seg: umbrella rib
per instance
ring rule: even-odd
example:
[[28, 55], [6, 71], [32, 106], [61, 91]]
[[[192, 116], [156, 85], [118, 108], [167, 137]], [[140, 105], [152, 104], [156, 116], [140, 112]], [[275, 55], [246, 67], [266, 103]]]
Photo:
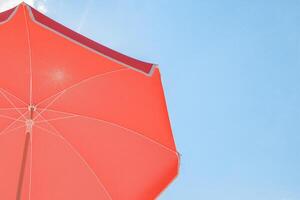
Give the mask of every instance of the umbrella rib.
[[73, 115], [72, 116], [60, 117], [47, 120], [46, 119], [37, 121], [35, 121], [36, 124], [48, 122], [61, 120], [66, 119], [78, 117], [79, 116]]
[[0, 114], [0, 118], [2, 118], [9, 119], [21, 122], [26, 122], [23, 120], [19, 120], [19, 118], [15, 118], [8, 116]]
[[20, 112], [12, 101], [3, 93], [2, 88], [0, 90], [1, 95], [9, 102], [20, 115], [26, 120], [26, 117]]
[[25, 105], [27, 105], [27, 103], [23, 101], [23, 100], [18, 97], [14, 95], [10, 92], [2, 88], [1, 89], [1, 90], [10, 95], [17, 99]]
[[[116, 123], [107, 121], [105, 120], [92, 117], [84, 115], [82, 115], [66, 112], [59, 111], [50, 109], [45, 109], [48, 111], [57, 112], [57, 113], [73, 115], [74, 116], [66, 117], [61, 119], [57, 119], [57, 120], [68, 119], [66, 118], [76, 117], [80, 117], [95, 121], [96, 121], [108, 124], [114, 127], [120, 128], [124, 130], [126, 130], [137, 136], [138, 136], [150, 142], [159, 146], [164, 149], [176, 154], [177, 156], [178, 157], [179, 157], [179, 153], [164, 145], [134, 130], [123, 126]], [[42, 120], [44, 121], [48, 121], [50, 120]], [[52, 120], [50, 121], [55, 121], [56, 120]], [[51, 124], [49, 122], [47, 123]]]
[[[12, 129], [9, 129], [11, 130], [4, 132], [3, 130], [0, 134], [0, 136], [2, 136], [6, 134], [10, 133], [18, 129], [25, 127], [27, 125], [21, 125], [23, 126], [16, 127]], [[7, 130], [7, 129], [6, 128], [6, 130]]]
[[25, 21], [26, 26], [27, 40], [29, 53], [28, 57], [29, 55], [29, 71], [30, 75], [29, 86], [29, 91], [30, 89], [29, 93], [30, 105], [32, 105], [32, 51], [30, 37], [30, 33], [29, 29], [28, 20], [26, 12], [26, 8], [24, 7], [23, 6], [23, 10]]
[[46, 98], [40, 102], [35, 106], [37, 106], [46, 101], [49, 99], [50, 99], [55, 96], [58, 95], [63, 92], [67, 92], [66, 91], [71, 89], [80, 85], [96, 78], [103, 77], [104, 77], [111, 74], [123, 71], [127, 71], [131, 69], [129, 68], [122, 68], [120, 69], [119, 69], [103, 73], [99, 74], [96, 75], [82, 80], [77, 83], [74, 84], [57, 93]]
[[101, 188], [104, 189], [104, 190], [106, 194], [109, 198], [111, 200], [113, 200], [111, 196], [108, 191], [104, 185], [100, 180], [100, 179], [95, 172], [83, 157], [73, 146], [73, 145], [68, 142], [59, 132], [53, 125], [48, 122], [49, 125], [53, 127], [56, 131], [58, 133], [54, 133], [54, 132], [37, 125], [35, 125], [36, 127], [45, 131], [52, 135], [57, 137], [63, 141], [78, 157], [88, 169], [96, 179]]
[[[100, 187], [103, 188], [107, 196], [112, 200], [112, 198], [108, 191], [104, 185], [100, 180], [100, 179], [92, 168], [83, 157], [76, 149], [73, 145], [69, 143], [57, 129], [49, 122], [46, 123], [53, 128], [56, 132], [56, 133], [53, 132], [43, 128], [37, 125], [36, 126], [56, 136], [64, 141], [79, 158], [85, 165], [95, 177]], [[43, 120], [48, 121], [41, 115], [40, 115]], [[40, 112], [39, 114], [41, 114]]]
[[64, 90], [58, 94], [57, 97], [53, 98], [55, 99], [53, 100], [44, 108], [43, 108], [41, 112], [36, 112], [38, 113], [37, 116], [32, 120], [34, 120], [39, 116], [43, 116], [41, 114], [46, 111], [48, 107], [50, 107], [54, 102], [55, 104], [55, 101], [61, 97], [65, 92], [65, 90]]
[[[15, 119], [12, 123], [11, 123], [5, 128], [0, 132], [0, 136], [5, 134], [9, 132], [4, 132], [6, 131], [17, 122], [17, 120], [18, 120], [22, 117], [20, 116], [16, 121]], [[22, 126], [25, 127], [25, 126], [26, 125]]]
[[25, 107], [16, 108], [10, 107], [12, 108], [0, 108], [0, 111], [12, 110], [17, 109], [28, 109]]

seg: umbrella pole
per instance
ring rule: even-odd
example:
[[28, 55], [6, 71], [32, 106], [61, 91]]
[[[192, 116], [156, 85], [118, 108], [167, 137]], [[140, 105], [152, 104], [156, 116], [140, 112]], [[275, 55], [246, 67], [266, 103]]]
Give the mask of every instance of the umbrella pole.
[[27, 128], [26, 129], [26, 135], [25, 142], [24, 146], [22, 159], [20, 172], [19, 175], [17, 191], [16, 200], [21, 200], [22, 191], [24, 179], [25, 171], [26, 164], [28, 151], [30, 140], [30, 138], [32, 133], [32, 129], [33, 121], [32, 123], [34, 108], [33, 106], [29, 106], [30, 113], [30, 117], [29, 120], [26, 121]]
[[27, 158], [27, 154], [30, 140], [30, 132], [26, 132], [26, 137], [24, 146], [23, 155], [21, 166], [19, 177], [18, 185], [17, 194], [16, 200], [21, 200], [22, 189], [24, 176], [26, 163]]

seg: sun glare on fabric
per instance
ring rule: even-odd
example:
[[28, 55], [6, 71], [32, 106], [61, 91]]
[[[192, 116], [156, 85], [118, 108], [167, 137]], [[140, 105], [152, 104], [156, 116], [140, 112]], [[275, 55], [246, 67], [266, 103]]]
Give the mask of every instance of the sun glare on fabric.
[[48, 75], [49, 79], [51, 83], [57, 85], [55, 86], [60, 87], [62, 86], [67, 82], [70, 80], [70, 76], [63, 67], [58, 67], [54, 69], [49, 72]]
[[64, 70], [60, 69], [55, 70], [52, 74], [52, 79], [56, 81], [61, 82], [65, 79], [65, 74]]

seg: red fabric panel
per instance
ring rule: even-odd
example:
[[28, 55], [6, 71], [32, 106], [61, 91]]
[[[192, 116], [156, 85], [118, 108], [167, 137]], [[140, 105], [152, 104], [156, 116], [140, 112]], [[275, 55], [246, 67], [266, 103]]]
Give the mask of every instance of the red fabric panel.
[[144, 62], [127, 56], [102, 45], [68, 28], [58, 23], [44, 15], [39, 12], [33, 8], [31, 8], [35, 20], [60, 33], [86, 46], [93, 49], [98, 52], [116, 60], [120, 62], [130, 66], [138, 70], [142, 71], [146, 73], [150, 73], [153, 64]]

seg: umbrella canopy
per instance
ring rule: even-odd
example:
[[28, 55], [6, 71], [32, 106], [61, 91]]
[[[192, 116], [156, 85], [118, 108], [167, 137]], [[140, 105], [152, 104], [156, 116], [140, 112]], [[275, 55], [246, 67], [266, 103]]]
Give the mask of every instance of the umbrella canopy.
[[140, 61], [121, 54], [97, 43], [79, 34], [48, 18], [24, 3], [17, 7], [0, 14], [0, 171], [0, 199], [11, 200], [86, 200], [146, 200], [155, 199], [161, 192], [178, 174], [179, 158], [171, 131], [159, 70], [156, 65]]

